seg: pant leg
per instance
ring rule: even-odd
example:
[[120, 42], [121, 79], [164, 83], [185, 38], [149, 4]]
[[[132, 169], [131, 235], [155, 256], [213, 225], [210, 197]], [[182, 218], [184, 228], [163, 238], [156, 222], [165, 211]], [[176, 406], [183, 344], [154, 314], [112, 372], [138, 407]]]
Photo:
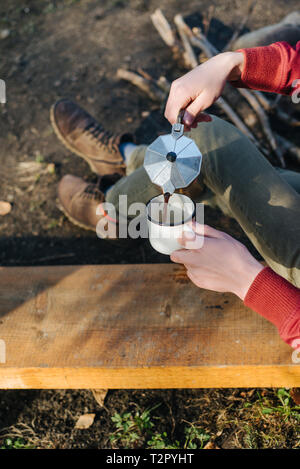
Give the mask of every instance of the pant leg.
[[[270, 267], [295, 285], [300, 287], [300, 196], [264, 157], [252, 143], [236, 128], [227, 122], [213, 116], [213, 121], [209, 123], [202, 123], [186, 135], [194, 139], [203, 154], [203, 159], [200, 179], [215, 196], [217, 203], [222, 210], [235, 218]], [[107, 194], [107, 200], [118, 207], [118, 194], [128, 194], [128, 205], [133, 202], [146, 202], [152, 197], [161, 193], [159, 188], [153, 185], [143, 167], [140, 168], [119, 181]], [[137, 147], [136, 160], [141, 164], [146, 147]], [[203, 185], [199, 184], [199, 196], [203, 190]], [[293, 180], [298, 179], [293, 174]]]
[[162, 193], [160, 188], [152, 183], [147, 173], [142, 164], [143, 164], [146, 146], [138, 146], [131, 157], [130, 166], [126, 171], [127, 176], [124, 177], [117, 182], [106, 194], [106, 201], [113, 204], [117, 212], [122, 215], [122, 209], [119, 205], [119, 195], [127, 195], [127, 206], [129, 207], [132, 203], [141, 202], [145, 204], [152, 198]]
[[147, 149], [147, 145], [138, 145], [133, 151], [130, 157], [129, 162], [127, 165], [126, 170], [126, 175], [128, 176], [133, 173], [136, 169], [140, 168], [143, 164], [146, 150]]
[[287, 180], [291, 181], [299, 187], [298, 177], [290, 172], [286, 173], [286, 178], [271, 165], [251, 142], [236, 128], [227, 122], [215, 117], [212, 124], [204, 122], [191, 131], [190, 135], [196, 142], [203, 154], [202, 175], [205, 184], [216, 196], [218, 204], [225, 206], [237, 221], [265, 260], [272, 269], [298, 287], [300, 287], [300, 195], [289, 184]]
[[300, 194], [300, 173], [293, 171], [280, 168], [276, 168], [277, 171], [284, 180], [299, 194]]

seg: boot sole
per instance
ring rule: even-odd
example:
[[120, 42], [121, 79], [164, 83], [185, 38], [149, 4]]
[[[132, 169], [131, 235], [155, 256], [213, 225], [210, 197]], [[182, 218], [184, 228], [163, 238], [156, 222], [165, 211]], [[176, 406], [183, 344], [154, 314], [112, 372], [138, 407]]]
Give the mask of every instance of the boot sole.
[[[85, 230], [90, 231], [94, 231], [95, 234], [96, 232], [96, 228], [92, 228], [91, 226], [85, 225], [74, 218], [69, 213], [64, 207], [61, 203], [59, 199], [57, 197], [56, 201], [56, 205], [59, 210], [66, 216], [69, 221], [80, 228], [82, 228]], [[127, 239], [118, 239], [120, 238], [112, 239], [106, 239], [98, 238], [102, 241], [107, 241], [112, 245], [118, 247], [125, 247], [132, 244], [132, 240], [130, 240], [129, 244]]]
[[86, 230], [92, 231], [96, 232], [96, 228], [91, 227], [82, 223], [78, 221], [70, 215], [67, 211], [63, 206], [59, 200], [58, 198], [56, 201], [56, 204], [59, 210], [63, 212], [64, 214], [69, 220], [71, 222], [75, 225]]
[[[80, 157], [84, 159], [88, 164], [92, 172], [98, 175], [104, 176], [113, 173], [111, 172], [104, 171], [100, 174], [88, 157], [82, 153], [70, 144], [64, 137], [61, 133], [56, 123], [54, 114], [55, 104], [50, 107], [50, 120], [54, 131], [56, 135], [62, 144], [70, 151]], [[114, 172], [117, 172], [123, 176], [125, 175], [125, 169], [126, 168], [125, 164], [123, 169], [119, 164], [102, 160], [98, 160], [99, 164], [111, 165]], [[113, 167], [116, 166], [116, 168]]]

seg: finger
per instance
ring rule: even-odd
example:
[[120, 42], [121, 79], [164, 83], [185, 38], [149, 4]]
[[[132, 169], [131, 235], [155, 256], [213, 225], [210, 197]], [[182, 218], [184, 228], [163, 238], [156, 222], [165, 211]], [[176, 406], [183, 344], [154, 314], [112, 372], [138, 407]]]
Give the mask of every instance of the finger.
[[165, 110], [165, 114], [164, 114], [166, 118], [172, 125], [177, 122], [178, 115], [181, 109], [185, 109], [188, 104], [189, 104], [191, 99], [188, 95], [184, 95], [180, 96], [179, 93], [175, 93], [171, 89], [167, 102]]
[[194, 122], [194, 123], [205, 122], [210, 122], [212, 121], [212, 117], [209, 114], [201, 112], [202, 113], [198, 114]]
[[186, 274], [195, 285], [201, 288], [211, 290], [213, 289], [210, 281], [204, 271], [199, 272], [199, 268], [187, 268], [186, 273]]
[[186, 272], [186, 274], [191, 281], [195, 284], [197, 284], [197, 280], [195, 275], [192, 271], [187, 269]]
[[184, 106], [186, 107], [185, 112], [183, 117], [183, 121], [186, 125], [191, 126], [195, 120], [202, 110], [203, 110], [208, 106], [205, 106], [204, 98], [205, 98], [203, 93], [201, 93], [191, 104]]
[[180, 244], [187, 249], [194, 249], [192, 250], [201, 249], [203, 246], [204, 240], [204, 236], [201, 236], [195, 233], [192, 233], [184, 231], [182, 234], [181, 238], [178, 239], [179, 244]]
[[177, 250], [173, 252], [170, 256], [171, 261], [175, 263], [184, 263], [182, 258], [181, 253], [183, 253], [186, 251], [183, 249], [181, 250]]
[[212, 117], [208, 114], [204, 113], [200, 113], [195, 119], [192, 124], [192, 125], [189, 126], [185, 124], [184, 131], [187, 132], [191, 130], [193, 128], [197, 128], [198, 124], [198, 123], [205, 122], [210, 122], [212, 121]]
[[200, 250], [195, 252], [194, 250], [185, 249], [181, 249], [173, 252], [170, 257], [173, 262], [177, 263], [184, 264], [187, 266], [195, 267], [200, 263], [201, 249]]
[[213, 238], [224, 239], [228, 237], [229, 236], [225, 233], [219, 230], [217, 230], [210, 226], [205, 224], [201, 224], [193, 221], [191, 224], [191, 226], [194, 232], [199, 235], [202, 236]]

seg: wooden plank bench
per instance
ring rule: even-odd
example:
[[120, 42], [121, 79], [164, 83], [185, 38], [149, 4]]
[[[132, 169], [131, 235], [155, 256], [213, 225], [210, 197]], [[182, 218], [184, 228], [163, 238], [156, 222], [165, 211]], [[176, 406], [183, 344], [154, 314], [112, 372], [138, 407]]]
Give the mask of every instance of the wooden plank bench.
[[244, 307], [241, 301], [233, 295], [216, 293], [198, 289], [187, 278], [182, 267], [174, 264], [158, 264], [154, 265], [120, 265], [0, 268], [0, 339], [2, 346], [2, 361], [6, 363], [0, 363], [0, 388], [177, 388], [218, 387], [300, 387], [300, 366], [292, 363], [292, 349], [281, 341], [274, 326], [252, 311]]

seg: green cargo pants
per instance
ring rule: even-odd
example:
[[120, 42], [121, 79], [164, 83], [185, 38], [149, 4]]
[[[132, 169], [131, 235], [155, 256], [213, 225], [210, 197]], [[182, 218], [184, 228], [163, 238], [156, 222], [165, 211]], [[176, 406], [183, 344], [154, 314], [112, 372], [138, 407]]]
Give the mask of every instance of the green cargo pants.
[[[300, 173], [284, 170], [275, 169], [249, 140], [234, 126], [214, 116], [211, 123], [200, 123], [196, 129], [192, 129], [187, 135], [195, 140], [203, 155], [202, 165], [196, 197], [195, 201], [217, 205], [225, 213], [235, 218], [261, 255], [272, 269], [300, 289]], [[161, 193], [161, 189], [152, 184], [143, 166], [146, 146], [142, 145], [135, 149], [127, 169], [127, 176], [118, 181], [109, 191], [106, 198], [108, 202], [113, 203], [118, 211], [118, 196], [125, 193], [128, 197], [128, 206], [134, 202], [142, 202], [147, 203], [149, 199]]]

